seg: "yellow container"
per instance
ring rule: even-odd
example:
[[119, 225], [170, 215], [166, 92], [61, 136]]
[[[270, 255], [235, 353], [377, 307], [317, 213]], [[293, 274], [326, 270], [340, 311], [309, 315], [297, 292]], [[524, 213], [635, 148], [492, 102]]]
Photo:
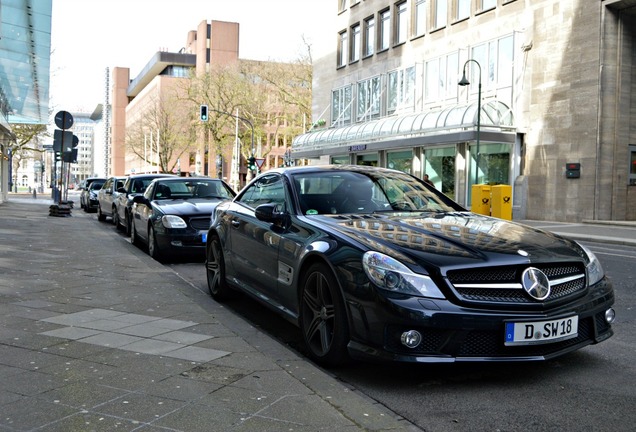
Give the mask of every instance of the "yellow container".
[[497, 185], [491, 187], [491, 215], [501, 219], [512, 220], [512, 185]]
[[490, 215], [491, 199], [491, 186], [484, 184], [478, 184], [472, 186], [472, 205], [471, 210], [472, 212], [484, 215]]

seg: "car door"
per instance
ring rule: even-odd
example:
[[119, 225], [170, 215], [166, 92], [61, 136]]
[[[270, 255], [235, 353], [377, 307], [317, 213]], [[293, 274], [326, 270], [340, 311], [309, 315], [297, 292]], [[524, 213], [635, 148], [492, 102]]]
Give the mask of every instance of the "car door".
[[132, 219], [137, 234], [144, 242], [148, 242], [148, 226], [149, 220], [153, 213], [152, 204], [154, 197], [155, 184], [151, 184], [151, 186], [147, 188], [143, 195], [147, 199], [143, 202], [135, 202], [131, 211]]
[[280, 299], [277, 288], [278, 272], [278, 249], [280, 242], [280, 235], [270, 228], [272, 224], [258, 220], [255, 216], [255, 209], [258, 205], [266, 203], [276, 203], [282, 211], [287, 208], [287, 200], [282, 177], [278, 174], [273, 173], [262, 176], [255, 182], [251, 184], [231, 206], [228, 222], [229, 226], [228, 233], [230, 248], [227, 258], [235, 272], [234, 279], [245, 289], [252, 292], [261, 297], [266, 296], [270, 302], [278, 303]]

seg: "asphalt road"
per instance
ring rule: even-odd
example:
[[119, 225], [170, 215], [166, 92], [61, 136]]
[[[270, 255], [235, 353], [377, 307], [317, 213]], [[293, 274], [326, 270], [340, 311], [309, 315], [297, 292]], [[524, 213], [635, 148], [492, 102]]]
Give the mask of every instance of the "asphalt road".
[[[589, 247], [595, 252], [614, 285], [617, 297], [615, 335], [601, 344], [588, 347], [558, 359], [545, 362], [502, 364], [457, 364], [435, 365], [382, 364], [359, 363], [330, 372], [425, 430], [436, 431], [633, 431], [636, 427], [636, 365], [633, 360], [636, 346], [635, 304], [636, 300], [636, 248], [590, 243]], [[241, 296], [226, 305], [242, 317], [285, 343], [292, 349], [302, 352], [300, 334], [296, 328], [246, 297]], [[170, 264], [171, 268], [197, 289], [207, 291], [203, 262]]]

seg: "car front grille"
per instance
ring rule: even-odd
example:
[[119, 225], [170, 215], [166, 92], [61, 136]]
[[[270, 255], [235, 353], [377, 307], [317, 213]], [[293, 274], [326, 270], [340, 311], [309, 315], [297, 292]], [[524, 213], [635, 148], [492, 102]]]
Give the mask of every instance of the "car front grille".
[[542, 271], [549, 279], [551, 288], [549, 296], [541, 302], [529, 296], [521, 285], [521, 276], [529, 265], [453, 270], [448, 272], [447, 277], [455, 294], [463, 302], [477, 305], [481, 303], [498, 304], [517, 304], [521, 305], [542, 304], [564, 300], [580, 295], [585, 291], [586, 285], [585, 270], [582, 264], [574, 263], [561, 263], [557, 264], [537, 264], [532, 266]]
[[190, 225], [193, 229], [201, 231], [202, 230], [206, 230], [206, 231], [210, 228], [211, 224], [211, 219], [208, 215], [208, 217], [195, 218], [191, 218], [190, 221]]

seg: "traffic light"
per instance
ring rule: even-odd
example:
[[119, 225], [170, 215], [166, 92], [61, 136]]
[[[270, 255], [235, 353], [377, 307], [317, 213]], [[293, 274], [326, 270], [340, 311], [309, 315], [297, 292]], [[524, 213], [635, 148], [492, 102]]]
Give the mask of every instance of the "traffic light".
[[204, 121], [208, 121], [208, 106], [206, 105], [201, 105], [200, 108], [200, 120], [206, 122]]
[[248, 159], [248, 169], [251, 171], [256, 171], [256, 160], [254, 156], [250, 156]]

